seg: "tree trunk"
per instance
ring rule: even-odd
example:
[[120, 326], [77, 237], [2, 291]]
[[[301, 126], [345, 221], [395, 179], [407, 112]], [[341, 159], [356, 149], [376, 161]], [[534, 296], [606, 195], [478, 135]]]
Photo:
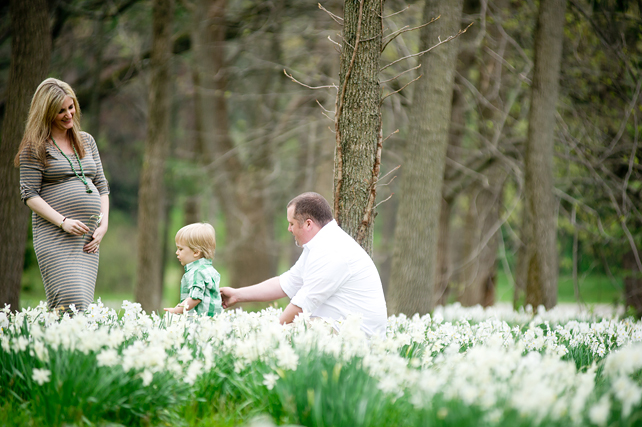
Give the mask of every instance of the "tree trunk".
[[[462, 252], [462, 259], [474, 258], [461, 272], [461, 281], [462, 289], [458, 299], [464, 306], [482, 305], [487, 306], [494, 304], [497, 261], [497, 253], [499, 245], [498, 235], [494, 235], [486, 242], [487, 235], [500, 219], [500, 208], [503, 199], [502, 195], [506, 174], [501, 164], [495, 161], [486, 169], [487, 187], [476, 181], [467, 193], [470, 199], [465, 227], [468, 231], [464, 233], [465, 240]], [[506, 97], [505, 82], [502, 78], [503, 56], [507, 42], [503, 31], [499, 28], [503, 22], [502, 18], [509, 13], [510, 5], [508, 0], [495, 0], [494, 5], [495, 12], [492, 25], [488, 25], [485, 41], [478, 53], [479, 93], [485, 100], [479, 108], [480, 112], [479, 131], [483, 139], [489, 144], [494, 141], [496, 132], [503, 133], [502, 117], [503, 101]]]
[[[438, 233], [437, 266], [435, 270], [435, 305], [446, 305], [450, 293], [449, 284], [452, 277], [451, 242], [452, 238], [451, 231], [451, 218], [455, 201], [459, 191], [453, 194], [449, 185], [449, 167], [445, 165]], [[462, 145], [466, 123], [466, 112], [468, 107], [464, 92], [464, 82], [455, 80], [452, 100], [451, 121], [449, 131], [449, 139], [447, 153], [447, 158], [459, 163], [459, 152]], [[460, 43], [460, 48], [457, 59], [457, 73], [467, 80], [475, 60], [477, 51], [477, 45], [474, 41], [479, 30], [479, 26], [474, 26], [469, 30], [468, 43]], [[480, 4], [475, 0], [464, 0], [462, 16], [471, 15], [475, 16], [479, 14]], [[462, 21], [462, 25], [468, 25], [468, 22]]]
[[12, 309], [18, 310], [26, 239], [29, 220], [29, 209], [20, 201], [19, 190], [19, 171], [14, 166], [13, 161], [22, 137], [31, 99], [39, 83], [46, 77], [49, 67], [51, 52], [51, 34], [47, 2], [43, 0], [24, 1], [12, 0], [10, 4], [12, 41], [11, 50], [11, 61], [5, 95], [6, 103], [10, 108], [5, 108], [0, 145], [0, 243], [0, 275], [2, 282], [0, 289], [0, 308], [9, 303]]
[[542, 0], [540, 4], [534, 46], [534, 69], [527, 144], [525, 158], [525, 200], [526, 218], [530, 221], [525, 230], [528, 234], [524, 236], [526, 261], [522, 264], [526, 269], [526, 303], [536, 307], [542, 304], [548, 309], [557, 304], [557, 263], [555, 207], [553, 193], [553, 155], [556, 102], [558, 98], [559, 78], [565, 17], [566, 0]]
[[226, 245], [223, 251], [228, 268], [229, 276], [227, 285], [237, 287], [255, 284], [275, 274], [276, 270], [271, 242], [271, 216], [268, 212], [265, 190], [266, 183], [264, 171], [270, 167], [264, 151], [251, 153], [257, 161], [246, 167], [230, 136], [226, 95], [227, 89], [227, 72], [225, 62], [225, 20], [226, 0], [200, 0], [195, 3], [194, 16], [195, 22], [192, 34], [196, 56], [196, 68], [200, 85], [196, 88], [197, 98], [196, 113], [199, 117], [206, 147], [205, 161], [214, 183], [214, 190], [225, 216], [226, 236]]
[[633, 252], [629, 250], [623, 257], [623, 267], [626, 272], [624, 279], [624, 286], [625, 306], [631, 308], [639, 319], [642, 315], [642, 275], [639, 269]]
[[473, 306], [478, 304], [486, 307], [492, 305], [494, 301], [496, 278], [496, 262], [499, 243], [497, 231], [487, 240], [488, 235], [497, 224], [500, 219], [500, 207], [502, 203], [503, 184], [507, 176], [501, 164], [496, 162], [487, 171], [488, 189], [479, 184], [473, 186], [474, 190], [470, 192], [469, 208], [465, 226], [467, 230], [465, 234], [467, 240], [463, 251], [463, 259], [473, 259], [469, 264], [464, 267], [461, 281], [463, 288], [458, 300], [463, 306]]
[[[410, 124], [400, 187], [401, 197], [398, 213], [388, 307], [391, 314], [402, 313], [409, 315], [416, 313], [423, 315], [432, 310], [434, 303], [434, 283], [437, 257], [438, 233], [444, 169], [451, 115], [455, 65], [458, 52], [458, 39], [452, 44], [441, 47], [422, 57], [422, 71], [424, 75], [416, 84], [410, 116]], [[441, 19], [421, 29], [420, 38], [420, 49], [425, 50], [434, 44], [439, 37], [443, 39], [458, 32], [462, 14], [463, 0], [426, 0], [422, 19], [427, 22], [434, 16], [441, 15]]]
[[374, 208], [382, 142], [381, 89], [379, 82], [379, 73], [382, 42], [382, 14], [383, 0], [361, 0], [361, 2], [345, 1], [344, 8], [343, 46], [340, 57], [339, 88], [336, 106], [335, 127], [337, 144], [335, 154], [334, 193], [334, 215], [339, 225], [358, 242], [372, 256]]
[[162, 224], [165, 162], [169, 151], [170, 95], [169, 81], [170, 75], [171, 44], [173, 9], [173, 0], [153, 0], [153, 36], [150, 69], [151, 75], [149, 97], [146, 144], [139, 189], [138, 228], [138, 251], [137, 278], [135, 295], [144, 310], [149, 312], [161, 309], [163, 286], [161, 282], [162, 272]]

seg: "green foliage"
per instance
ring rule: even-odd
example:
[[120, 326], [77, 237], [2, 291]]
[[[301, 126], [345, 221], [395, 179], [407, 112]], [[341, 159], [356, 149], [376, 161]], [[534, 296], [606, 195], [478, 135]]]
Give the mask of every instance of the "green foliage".
[[376, 382], [363, 368], [360, 359], [352, 359], [343, 364], [327, 354], [319, 353], [303, 359], [295, 371], [278, 371], [280, 378], [274, 388], [278, 397], [278, 405], [269, 406], [269, 412], [294, 423], [313, 427], [332, 426], [381, 426], [398, 425], [400, 419], [398, 409], [389, 404], [388, 400], [378, 388]]
[[46, 366], [29, 352], [0, 352], [0, 397], [6, 401], [6, 405], [17, 409], [15, 425], [21, 425], [19, 420], [33, 417], [35, 425], [53, 426], [111, 421], [134, 426], [176, 421], [177, 417], [174, 408], [185, 403], [188, 398], [188, 387], [168, 372], [157, 373], [149, 385], [143, 387], [143, 381], [136, 372], [123, 372], [122, 367], [98, 367], [95, 353], [69, 352], [48, 347], [49, 357], [47, 367], [51, 374], [50, 380], [42, 385], [37, 385], [30, 373]]

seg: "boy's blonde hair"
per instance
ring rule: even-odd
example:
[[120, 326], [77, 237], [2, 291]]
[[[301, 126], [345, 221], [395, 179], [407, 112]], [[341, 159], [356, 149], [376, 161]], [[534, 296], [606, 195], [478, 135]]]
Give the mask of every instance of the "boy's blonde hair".
[[188, 247], [193, 251], [201, 251], [202, 258], [213, 259], [216, 247], [215, 232], [213, 226], [208, 223], [195, 223], [183, 227], [176, 233], [175, 242]]

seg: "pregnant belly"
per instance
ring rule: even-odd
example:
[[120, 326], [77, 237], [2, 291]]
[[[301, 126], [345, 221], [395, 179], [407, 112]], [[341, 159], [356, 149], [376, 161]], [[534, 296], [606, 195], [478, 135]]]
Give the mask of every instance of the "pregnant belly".
[[40, 194], [43, 199], [55, 210], [66, 217], [81, 221], [92, 228], [91, 222], [96, 220], [91, 216], [98, 216], [101, 212], [101, 203], [100, 196], [93, 185], [89, 185], [94, 191], [87, 194], [85, 186], [79, 179], [72, 179], [70, 180], [61, 182], [54, 185], [47, 186], [42, 188]]

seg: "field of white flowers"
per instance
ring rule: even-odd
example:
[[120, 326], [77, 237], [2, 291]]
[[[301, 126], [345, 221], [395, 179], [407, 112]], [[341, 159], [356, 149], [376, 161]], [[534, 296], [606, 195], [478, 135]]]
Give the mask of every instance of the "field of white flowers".
[[642, 323], [632, 319], [604, 318], [555, 310], [537, 312], [454, 307], [438, 308], [430, 317], [389, 317], [387, 337], [367, 339], [360, 330], [358, 318], [348, 318], [336, 332], [329, 324], [300, 316], [292, 325], [283, 326], [278, 323], [279, 310], [270, 308], [256, 313], [229, 311], [213, 318], [145, 315], [138, 304], [125, 301], [119, 311], [95, 303], [87, 312], [60, 318], [44, 309], [44, 305], [17, 313], [0, 311], [0, 425], [166, 425], [181, 426], [246, 424], [261, 415], [271, 424], [315, 426], [642, 426]]

